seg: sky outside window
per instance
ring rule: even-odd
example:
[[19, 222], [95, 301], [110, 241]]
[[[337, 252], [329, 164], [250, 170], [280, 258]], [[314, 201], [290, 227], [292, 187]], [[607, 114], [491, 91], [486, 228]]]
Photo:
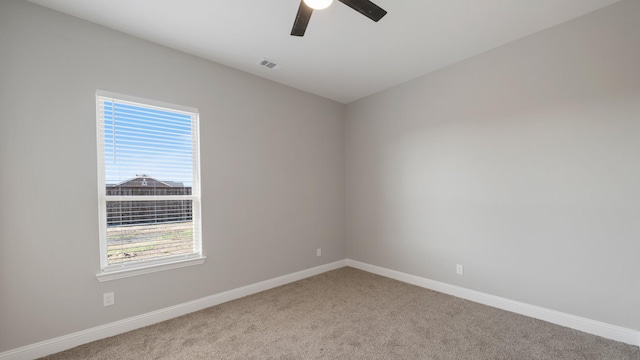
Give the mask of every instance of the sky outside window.
[[145, 175], [160, 181], [182, 182], [184, 186], [192, 186], [193, 182], [192, 114], [146, 107], [128, 103], [123, 103], [106, 100], [102, 102], [104, 117], [104, 148], [105, 176], [106, 184], [117, 184], [140, 175]]

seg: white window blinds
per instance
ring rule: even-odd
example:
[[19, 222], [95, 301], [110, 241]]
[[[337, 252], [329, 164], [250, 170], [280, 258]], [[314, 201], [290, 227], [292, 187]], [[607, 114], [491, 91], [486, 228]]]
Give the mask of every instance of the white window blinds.
[[182, 260], [186, 257], [201, 256], [198, 124], [197, 110], [119, 95], [99, 92], [97, 97], [98, 131], [100, 220], [101, 226], [101, 261], [103, 271], [156, 264]]

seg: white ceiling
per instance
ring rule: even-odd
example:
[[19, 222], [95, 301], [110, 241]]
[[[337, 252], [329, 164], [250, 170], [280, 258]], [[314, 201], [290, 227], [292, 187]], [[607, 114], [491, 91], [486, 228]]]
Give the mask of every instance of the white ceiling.
[[[343, 103], [347, 103], [420, 76], [472, 56], [619, 1], [615, 0], [373, 0], [388, 12], [377, 24], [336, 0], [328, 9], [313, 12], [305, 37], [289, 36], [300, 0], [35, 0], [29, 1], [216, 62]], [[263, 57], [277, 63], [278, 67], [272, 70], [257, 65]]]

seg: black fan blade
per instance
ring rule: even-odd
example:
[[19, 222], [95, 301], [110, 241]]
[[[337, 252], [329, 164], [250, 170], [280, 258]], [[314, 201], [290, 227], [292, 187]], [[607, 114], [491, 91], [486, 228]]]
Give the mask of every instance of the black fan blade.
[[388, 13], [386, 11], [370, 1], [366, 0], [339, 0], [339, 1], [357, 11], [374, 21], [377, 22]]
[[305, 32], [311, 16], [313, 11], [313, 9], [306, 5], [303, 0], [301, 0], [300, 4], [292, 30], [290, 35], [297, 36], [303, 36]]

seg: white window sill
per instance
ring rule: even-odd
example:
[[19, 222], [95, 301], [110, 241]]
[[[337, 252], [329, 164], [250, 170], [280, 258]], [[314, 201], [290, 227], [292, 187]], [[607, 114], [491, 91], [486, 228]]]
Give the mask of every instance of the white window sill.
[[104, 282], [124, 278], [162, 271], [179, 268], [203, 264], [206, 259], [205, 255], [200, 257], [177, 260], [167, 263], [156, 264], [118, 270], [107, 271], [97, 274], [96, 277], [99, 282]]

